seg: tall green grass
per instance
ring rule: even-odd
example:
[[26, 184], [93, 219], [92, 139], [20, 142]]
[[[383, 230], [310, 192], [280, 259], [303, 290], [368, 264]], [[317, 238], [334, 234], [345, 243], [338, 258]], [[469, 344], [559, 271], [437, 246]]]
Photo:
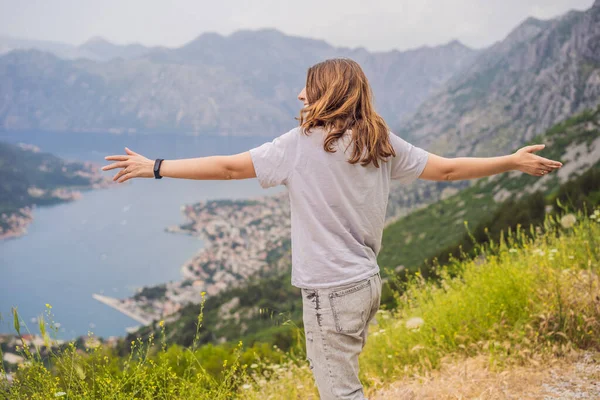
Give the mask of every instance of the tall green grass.
[[[547, 217], [542, 227], [517, 229], [479, 248], [479, 254], [475, 259], [459, 262], [452, 259], [448, 265], [436, 267], [442, 279], [432, 283], [417, 275], [405, 284], [401, 293], [395, 293], [399, 306], [394, 312], [380, 310], [360, 360], [361, 378], [369, 392], [406, 375], [420, 374], [438, 367], [443, 357], [450, 355], [469, 356], [477, 354], [487, 354], [492, 365], [500, 366], [511, 362], [527, 363], [535, 353], [559, 356], [573, 348], [600, 348], [600, 209], [589, 217], [580, 212], [560, 217]], [[295, 350], [286, 353], [272, 349], [243, 349], [241, 343], [226, 351], [221, 348], [193, 345], [189, 348], [166, 345], [164, 329], [157, 340], [131, 342], [132, 350], [127, 358], [118, 358], [114, 351], [99, 345], [82, 352], [71, 345], [42, 359], [34, 349], [20, 349], [28, 361], [15, 373], [13, 382], [0, 381], [0, 394], [10, 399], [43, 399], [52, 398], [85, 399], [271, 399], [318, 398], [311, 373], [302, 353]], [[214, 364], [215, 359], [221, 360], [218, 370], [209, 371], [203, 365]], [[197, 327], [201, 330], [202, 316], [200, 312]], [[303, 342], [300, 330], [297, 340]]]
[[[500, 367], [509, 362], [527, 363], [534, 353], [559, 356], [574, 348], [600, 348], [600, 209], [591, 216], [569, 214], [560, 219], [548, 216], [540, 229], [518, 229], [502, 237], [500, 241], [481, 247], [479, 256], [472, 260], [439, 267], [442, 278], [438, 283], [429, 282], [417, 275], [405, 285], [403, 294], [397, 294], [399, 307], [394, 313], [380, 309], [376, 326], [370, 328], [370, 335], [360, 359], [361, 380], [370, 392], [403, 376], [420, 375], [439, 366], [442, 358], [450, 354], [468, 356], [482, 353], [488, 355], [492, 366]], [[278, 373], [278, 378], [267, 382], [259, 377], [255, 385], [244, 394], [246, 399], [307, 398], [309, 392], [317, 399], [311, 375], [305, 364]]]

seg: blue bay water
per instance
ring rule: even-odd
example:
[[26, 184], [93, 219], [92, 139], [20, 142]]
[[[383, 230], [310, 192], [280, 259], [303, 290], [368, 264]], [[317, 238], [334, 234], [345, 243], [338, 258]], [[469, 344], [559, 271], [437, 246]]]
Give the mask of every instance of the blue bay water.
[[[24, 237], [0, 241], [0, 311], [4, 320], [0, 323], [0, 332], [13, 332], [10, 311], [14, 305], [32, 333], [38, 333], [37, 324], [31, 320], [44, 312], [46, 303], [51, 303], [55, 321], [61, 324], [61, 337], [68, 339], [91, 332], [102, 337], [125, 334], [125, 328], [137, 325], [135, 321], [91, 298], [94, 292], [114, 297], [124, 297], [132, 294], [138, 287], [180, 279], [180, 266], [202, 248], [202, 241], [190, 236], [165, 232], [166, 227], [184, 222], [180, 206], [204, 200], [247, 198], [269, 194], [278, 190], [263, 190], [255, 179], [229, 182], [184, 180], [164, 178], [160, 180], [150, 179], [137, 179], [105, 189], [85, 191], [81, 200], [47, 207], [39, 207], [34, 210], [34, 220]], [[264, 142], [270, 138], [200, 137], [161, 135], [127, 137], [107, 134], [19, 133], [0, 133], [0, 140], [35, 144], [45, 151], [67, 159], [93, 161], [106, 166], [104, 155], [125, 153], [125, 146], [149, 158], [187, 158], [218, 154], [231, 154], [247, 150]], [[102, 172], [111, 178], [115, 174], [114, 170]]]

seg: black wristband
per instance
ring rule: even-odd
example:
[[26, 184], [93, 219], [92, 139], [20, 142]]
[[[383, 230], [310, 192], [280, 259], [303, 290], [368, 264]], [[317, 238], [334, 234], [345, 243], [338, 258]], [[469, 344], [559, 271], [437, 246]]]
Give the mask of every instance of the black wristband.
[[159, 172], [160, 170], [160, 166], [162, 162], [164, 159], [157, 158], [155, 161], [154, 166], [154, 175], [155, 179], [162, 179], [162, 177]]

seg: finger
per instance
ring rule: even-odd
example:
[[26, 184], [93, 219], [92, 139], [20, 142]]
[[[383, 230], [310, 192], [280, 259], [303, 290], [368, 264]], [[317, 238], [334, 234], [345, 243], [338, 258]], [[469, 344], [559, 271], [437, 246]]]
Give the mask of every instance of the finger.
[[535, 168], [544, 169], [548, 169], [546, 168], [550, 167], [554, 168], [556, 164], [555, 163], [554, 161], [539, 156], [534, 154], [532, 154], [533, 159], [536, 161], [535, 166]]
[[543, 164], [553, 166], [559, 167], [563, 164], [557, 161], [551, 160], [543, 157], [537, 156], [538, 158]]
[[128, 180], [133, 177], [133, 174], [129, 173], [125, 174], [116, 182], [118, 183], [122, 183]]
[[120, 170], [113, 178], [113, 181], [117, 181], [120, 177], [127, 173], [128, 172], [124, 170], [126, 169], [124, 169]]
[[105, 159], [107, 160], [111, 160], [124, 161], [129, 159], [131, 157], [128, 155], [112, 155], [110, 156], [106, 156]]
[[139, 154], [133, 151], [126, 147], [125, 146], [125, 150], [128, 154], [133, 155], [139, 155]]
[[547, 170], [545, 171], [553, 170], [557, 168], [558, 168], [551, 164], [547, 164], [549, 163], [542, 161], [538, 163], [537, 164], [535, 167], [541, 170]]
[[556, 169], [560, 168], [560, 165], [557, 165], [551, 162], [549, 163], [543, 163], [544, 168], [552, 170], [556, 170]]
[[544, 144], [540, 144], [538, 145], [531, 145], [526, 147], [526, 151], [530, 153], [532, 153], [538, 151], [539, 151], [545, 148], [545, 146]]
[[107, 165], [102, 167], [102, 170], [110, 170], [116, 168], [122, 168], [127, 167], [127, 163], [123, 162], [117, 162], [119, 163], [115, 163]]

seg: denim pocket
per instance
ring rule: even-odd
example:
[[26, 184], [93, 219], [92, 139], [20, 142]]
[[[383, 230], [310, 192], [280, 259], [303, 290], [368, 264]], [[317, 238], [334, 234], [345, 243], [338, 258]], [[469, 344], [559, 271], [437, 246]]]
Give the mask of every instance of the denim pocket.
[[330, 302], [337, 333], [355, 333], [361, 330], [364, 326], [368, 316], [371, 307], [372, 297], [372, 288], [370, 279], [352, 287], [333, 291], [329, 295]]

